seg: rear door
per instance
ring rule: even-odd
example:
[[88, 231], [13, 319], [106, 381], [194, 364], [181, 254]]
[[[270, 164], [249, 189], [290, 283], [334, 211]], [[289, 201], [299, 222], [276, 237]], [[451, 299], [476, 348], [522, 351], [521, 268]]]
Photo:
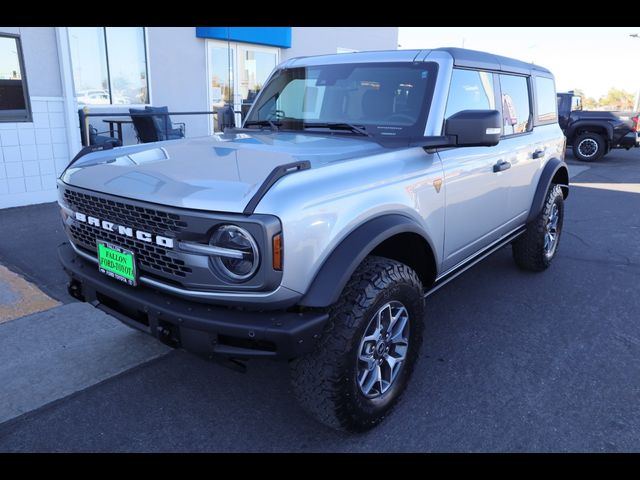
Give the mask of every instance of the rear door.
[[544, 143], [536, 143], [537, 153], [534, 154], [534, 142], [538, 141], [533, 134], [533, 112], [530, 77], [511, 74], [498, 74], [503, 122], [503, 135], [497, 147], [501, 160], [509, 163], [509, 168], [501, 172], [502, 180], [508, 189], [507, 211], [508, 221], [506, 225], [507, 230], [515, 228], [524, 222], [531, 206], [532, 198], [532, 184], [539, 169], [546, 150]]

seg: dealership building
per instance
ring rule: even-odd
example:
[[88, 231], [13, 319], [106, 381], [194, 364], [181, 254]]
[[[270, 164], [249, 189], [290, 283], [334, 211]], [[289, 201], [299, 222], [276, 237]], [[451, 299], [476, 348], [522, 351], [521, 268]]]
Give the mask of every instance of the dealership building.
[[[136, 133], [128, 117], [92, 117], [92, 113], [128, 113], [129, 109], [150, 106], [166, 106], [170, 112], [189, 112], [193, 114], [172, 116], [170, 121], [184, 123], [184, 134], [188, 137], [208, 135], [217, 130], [216, 115], [196, 112], [212, 112], [229, 103], [236, 112], [244, 112], [274, 67], [279, 63], [292, 57], [369, 50], [397, 49], [399, 29], [391, 27], [0, 27], [0, 208], [54, 201], [56, 197], [56, 178], [82, 146], [79, 109], [89, 113], [88, 122], [102, 135], [118, 135], [117, 127], [121, 127], [123, 144], [137, 143]], [[110, 124], [104, 120], [115, 119], [129, 120]]]

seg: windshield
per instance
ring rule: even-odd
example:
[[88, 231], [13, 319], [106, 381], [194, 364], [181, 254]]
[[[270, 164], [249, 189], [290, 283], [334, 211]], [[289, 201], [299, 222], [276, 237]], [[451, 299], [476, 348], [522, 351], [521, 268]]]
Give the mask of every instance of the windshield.
[[437, 68], [435, 63], [355, 63], [289, 68], [278, 71], [264, 88], [244, 124], [245, 128], [260, 127], [277, 128], [281, 130], [314, 130], [319, 131], [334, 130], [339, 134], [364, 135], [372, 137], [415, 137], [423, 134]]

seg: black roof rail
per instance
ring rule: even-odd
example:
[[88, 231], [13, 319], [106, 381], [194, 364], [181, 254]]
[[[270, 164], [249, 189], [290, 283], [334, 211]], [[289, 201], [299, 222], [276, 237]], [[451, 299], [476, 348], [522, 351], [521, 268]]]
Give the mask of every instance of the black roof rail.
[[311, 169], [310, 161], [306, 160], [281, 165], [276, 167], [272, 170], [251, 199], [243, 211], [243, 214], [247, 216], [253, 214], [257, 205], [275, 183], [281, 178], [291, 173]]

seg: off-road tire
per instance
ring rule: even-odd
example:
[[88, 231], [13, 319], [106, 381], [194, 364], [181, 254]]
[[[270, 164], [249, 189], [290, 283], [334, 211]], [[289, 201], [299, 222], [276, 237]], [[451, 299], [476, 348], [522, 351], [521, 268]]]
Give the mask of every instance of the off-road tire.
[[[329, 318], [322, 337], [313, 352], [291, 362], [291, 381], [295, 396], [303, 408], [317, 420], [332, 428], [354, 432], [365, 431], [380, 423], [399, 399], [409, 380], [421, 346], [424, 326], [424, 301], [422, 284], [416, 273], [406, 265], [383, 257], [368, 256], [357, 269], [345, 287], [339, 299], [329, 310]], [[408, 346], [404, 363], [388, 390], [377, 398], [370, 399], [363, 394], [357, 382], [358, 354], [361, 346], [360, 342], [372, 318], [381, 308], [391, 301], [400, 301], [409, 313]]]
[[[561, 239], [562, 228], [564, 215], [564, 199], [561, 187], [556, 184], [552, 184], [547, 194], [542, 210], [535, 219], [528, 224], [525, 232], [512, 243], [512, 251], [514, 260], [519, 267], [526, 270], [535, 271], [543, 271], [549, 267], [558, 250], [559, 243]], [[545, 239], [546, 229], [555, 204], [557, 208], [559, 217], [557, 225], [557, 237], [554, 248], [550, 255], [545, 250]]]
[[[573, 144], [573, 152], [576, 159], [586, 162], [595, 162], [602, 158], [607, 152], [607, 143], [601, 134], [590, 132], [585, 132], [575, 137]], [[591, 153], [594, 147], [595, 147], [595, 151]]]

